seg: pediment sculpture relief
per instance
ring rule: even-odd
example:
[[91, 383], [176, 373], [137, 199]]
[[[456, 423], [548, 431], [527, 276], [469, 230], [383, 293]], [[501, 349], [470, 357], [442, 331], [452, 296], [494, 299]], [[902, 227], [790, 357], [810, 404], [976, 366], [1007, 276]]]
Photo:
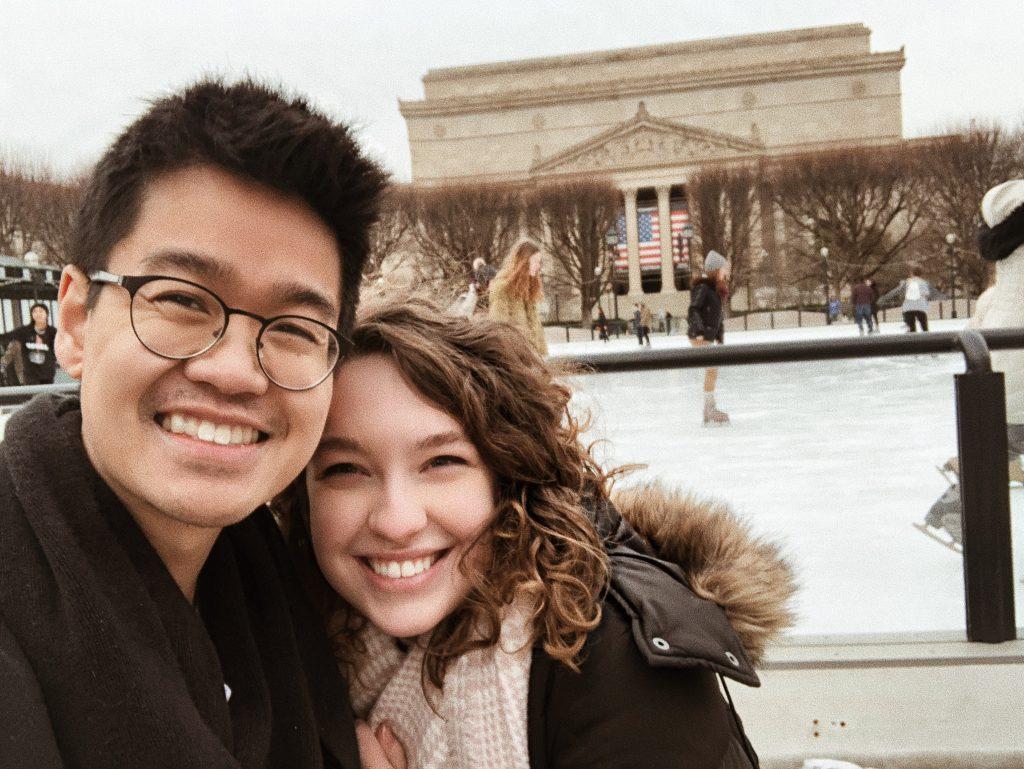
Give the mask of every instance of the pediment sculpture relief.
[[649, 129], [639, 129], [631, 134], [611, 139], [601, 145], [582, 152], [574, 158], [568, 159], [560, 167], [578, 170], [595, 170], [626, 165], [644, 166], [669, 162], [690, 163], [737, 154], [734, 150], [714, 144], [709, 140]]
[[763, 151], [763, 145], [755, 135], [754, 141], [651, 117], [641, 101], [636, 117], [587, 141], [568, 148], [545, 160], [535, 160], [533, 171], [537, 173], [595, 171], [665, 165], [686, 165], [751, 155]]

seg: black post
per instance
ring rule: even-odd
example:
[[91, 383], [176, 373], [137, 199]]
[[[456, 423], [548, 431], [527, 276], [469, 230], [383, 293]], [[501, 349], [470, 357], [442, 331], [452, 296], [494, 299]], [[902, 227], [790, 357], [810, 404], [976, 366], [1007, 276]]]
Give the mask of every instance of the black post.
[[967, 373], [955, 375], [963, 538], [967, 636], [970, 641], [995, 643], [1016, 639], [1008, 479], [1005, 391], [1004, 374], [991, 371], [988, 348], [983, 337], [977, 331], [967, 330], [959, 336], [967, 361]]

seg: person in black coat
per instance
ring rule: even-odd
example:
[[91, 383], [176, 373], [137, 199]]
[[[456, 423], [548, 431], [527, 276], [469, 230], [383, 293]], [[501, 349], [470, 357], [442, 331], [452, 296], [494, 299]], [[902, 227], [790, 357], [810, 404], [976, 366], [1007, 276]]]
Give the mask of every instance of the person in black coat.
[[32, 322], [5, 334], [0, 335], [0, 345], [7, 345], [15, 342], [19, 343], [22, 360], [18, 371], [23, 377], [22, 385], [52, 384], [56, 369], [56, 358], [54, 352], [54, 343], [57, 330], [49, 324], [49, 311], [46, 305], [37, 302], [31, 308]]
[[[577, 436], [580, 427], [568, 408], [571, 393], [522, 337], [492, 322], [448, 317], [424, 302], [406, 300], [378, 306], [360, 319], [352, 335], [352, 350], [336, 374], [335, 395], [320, 449], [301, 480], [277, 503], [294, 555], [335, 642], [335, 652], [349, 679], [354, 709], [398, 767], [473, 766], [578, 769], [748, 769], [758, 762], [737, 715], [719, 688], [726, 678], [753, 686], [765, 642], [786, 625], [794, 578], [772, 545], [751, 539], [723, 507], [647, 486], [609, 497], [608, 480]], [[755, 581], [763, 590], [736, 589]]]
[[[688, 336], [694, 346], [724, 343], [724, 314], [722, 296], [729, 276], [729, 262], [720, 254], [713, 250], [707, 254], [704, 264], [705, 275], [691, 287], [691, 299], [688, 311]], [[727, 414], [716, 407], [715, 392], [718, 374], [718, 368], [706, 368], [703, 391], [703, 424], [727, 424], [730, 420]]]

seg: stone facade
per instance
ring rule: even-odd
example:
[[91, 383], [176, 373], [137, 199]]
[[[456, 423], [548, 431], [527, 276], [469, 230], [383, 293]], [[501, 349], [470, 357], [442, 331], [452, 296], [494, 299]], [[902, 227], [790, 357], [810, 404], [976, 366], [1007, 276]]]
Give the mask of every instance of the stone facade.
[[678, 310], [682, 302], [672, 277], [687, 249], [678, 247], [678, 217], [673, 217], [673, 228], [662, 226], [659, 298], [651, 296], [650, 259], [643, 266], [638, 231], [644, 227], [644, 210], [663, 223], [685, 198], [686, 180], [705, 164], [737, 163], [835, 147], [893, 143], [902, 137], [900, 73], [905, 61], [903, 51], [871, 52], [869, 28], [853, 24], [686, 42], [611, 51], [431, 70], [423, 78], [425, 99], [399, 102], [408, 129], [414, 182], [421, 184], [486, 181], [528, 182], [596, 174], [607, 176], [623, 191], [625, 218], [622, 260], [628, 263], [628, 299], [643, 297], [653, 306]]

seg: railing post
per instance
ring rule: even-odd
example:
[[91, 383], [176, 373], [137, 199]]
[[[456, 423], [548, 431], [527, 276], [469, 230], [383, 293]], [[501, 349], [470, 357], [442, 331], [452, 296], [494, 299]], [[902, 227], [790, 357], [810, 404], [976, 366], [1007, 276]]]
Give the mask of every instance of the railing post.
[[1003, 373], [992, 371], [987, 344], [981, 334], [974, 330], [965, 330], [959, 337], [967, 362], [967, 372], [955, 376], [955, 381], [963, 540], [967, 640], [995, 643], [1016, 639], [1010, 517], [1005, 388]]

